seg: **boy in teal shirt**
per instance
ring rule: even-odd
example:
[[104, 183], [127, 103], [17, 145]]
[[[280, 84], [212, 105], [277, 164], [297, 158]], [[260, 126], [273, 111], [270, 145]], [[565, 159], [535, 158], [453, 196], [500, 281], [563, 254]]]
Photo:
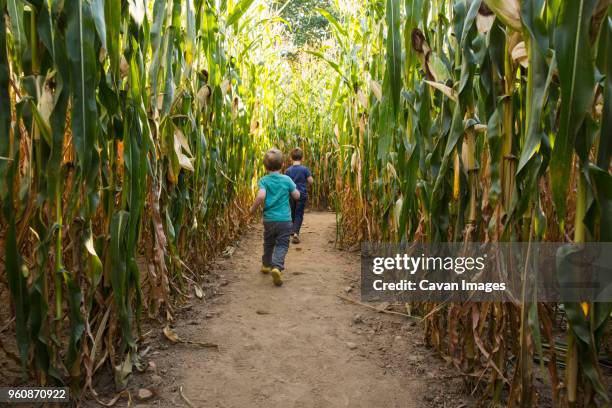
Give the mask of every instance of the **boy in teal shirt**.
[[263, 216], [264, 232], [264, 249], [261, 272], [265, 274], [271, 274], [275, 285], [281, 286], [283, 282], [282, 277], [285, 257], [288, 251], [290, 237], [293, 231], [290, 203], [290, 195], [294, 200], [299, 200], [300, 194], [291, 178], [280, 173], [283, 162], [282, 153], [277, 149], [271, 149], [264, 155], [264, 165], [268, 174], [258, 181], [259, 190], [251, 209], [252, 215], [263, 202], [264, 206]]

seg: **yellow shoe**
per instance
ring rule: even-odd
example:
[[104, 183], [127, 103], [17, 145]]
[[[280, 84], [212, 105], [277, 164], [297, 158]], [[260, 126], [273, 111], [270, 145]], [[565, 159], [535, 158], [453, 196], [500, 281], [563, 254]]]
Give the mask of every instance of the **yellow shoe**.
[[260, 270], [262, 274], [268, 274], [270, 273], [272, 268], [270, 267], [269, 267], [262, 265], [261, 269]]
[[283, 282], [282, 278], [282, 274], [280, 270], [277, 268], [272, 268], [270, 272], [272, 276], [274, 284], [277, 286], [282, 286]]

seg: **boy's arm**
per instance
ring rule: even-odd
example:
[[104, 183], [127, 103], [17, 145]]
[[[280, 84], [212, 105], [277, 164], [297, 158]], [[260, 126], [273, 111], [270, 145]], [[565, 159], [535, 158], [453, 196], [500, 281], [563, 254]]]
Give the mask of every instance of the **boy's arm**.
[[307, 181], [307, 182], [309, 185], [313, 184], [314, 180], [312, 176], [308, 176]]
[[266, 194], [266, 190], [260, 188], [252, 206], [250, 210], [251, 214], [254, 214], [259, 206], [263, 203], [265, 202]]
[[292, 198], [297, 201], [300, 197], [300, 193], [292, 179], [289, 179], [288, 192], [289, 190], [290, 194], [291, 198]]

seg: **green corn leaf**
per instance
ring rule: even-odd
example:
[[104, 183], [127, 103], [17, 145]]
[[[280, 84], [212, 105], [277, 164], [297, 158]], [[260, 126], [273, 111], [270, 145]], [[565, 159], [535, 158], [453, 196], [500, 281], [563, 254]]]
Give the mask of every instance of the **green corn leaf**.
[[604, 103], [602, 113], [600, 137], [598, 151], [597, 165], [602, 168], [606, 168], [609, 164], [612, 157], [612, 56], [610, 50], [612, 46], [612, 16], [607, 16], [603, 22], [599, 42], [598, 59], [597, 64], [601, 73], [605, 75], [603, 92], [604, 96]]
[[397, 128], [396, 116], [393, 103], [391, 96], [393, 92], [391, 88], [391, 84], [389, 78], [389, 72], [386, 72], [384, 81], [383, 82], [383, 97], [380, 106], [378, 126], [376, 130], [378, 137], [378, 141], [377, 156], [383, 163], [387, 163], [389, 153], [395, 139], [395, 135]]
[[316, 11], [324, 17], [328, 22], [334, 26], [338, 33], [345, 37], [347, 36], [347, 31], [342, 24], [340, 24], [336, 18], [328, 11], [322, 8], [316, 7], [314, 10]]
[[105, 15], [104, 0], [92, 0], [91, 4], [91, 8], [92, 16], [98, 36], [102, 44], [102, 47], [106, 50], [108, 50], [107, 45], [107, 37]]
[[417, 27], [421, 19], [421, 14], [423, 7], [423, 0], [405, 0], [405, 8], [406, 18], [403, 32], [404, 38], [405, 66], [405, 79], [408, 80], [408, 74], [416, 62], [416, 59], [411, 44], [411, 35], [412, 29]]
[[165, 81], [163, 93], [163, 99], [161, 112], [163, 116], [169, 115], [171, 106], [174, 100], [176, 87], [175, 80], [175, 73], [173, 69], [175, 54], [175, 47], [179, 44], [175, 44], [175, 40], [178, 36], [180, 31], [181, 3], [179, 0], [174, 0], [172, 11], [172, 26], [168, 27], [168, 32], [165, 37], [165, 59], [164, 63], [165, 67]]
[[151, 83], [151, 105], [154, 110], [158, 110], [158, 105], [157, 101], [158, 95], [158, 85], [160, 78], [160, 71], [164, 57], [164, 53], [167, 49], [162, 42], [162, 31], [164, 22], [166, 15], [166, 0], [155, 0], [153, 8], [153, 24], [150, 33], [152, 54], [152, 60], [149, 69], [149, 75]]
[[[6, 0], [6, 7], [10, 19], [15, 48], [19, 57], [23, 56], [23, 54], [28, 45], [24, 24], [24, 4], [22, 0]], [[4, 10], [3, 6], [0, 10]]]
[[588, 32], [590, 19], [597, 2], [593, 0], [580, 0], [569, 2], [562, 2], [554, 35], [554, 45], [559, 73], [562, 103], [559, 121], [559, 129], [555, 138], [551, 160], [551, 176], [553, 197], [557, 211], [558, 220], [562, 220], [565, 215], [565, 204], [575, 140], [593, 98], [595, 81], [594, 74], [594, 66]]
[[196, 51], [195, 46], [196, 37], [195, 14], [193, 0], [186, 0], [187, 27], [185, 40], [184, 47], [185, 57], [186, 71], [186, 75], [189, 75], [192, 67]]
[[[58, 72], [55, 78], [56, 86], [54, 98], [56, 102], [49, 118], [49, 122], [51, 129], [50, 144], [51, 150], [46, 169], [50, 188], [49, 197], [59, 202], [62, 192], [62, 181], [60, 175], [61, 167], [61, 163], [64, 151], [64, 137], [66, 124], [65, 120], [68, 108], [70, 94], [67, 85], [69, 83], [68, 74], [65, 68]], [[65, 67], [67, 65], [67, 59], [64, 44], [57, 44], [55, 55], [57, 62]]]
[[110, 69], [113, 74], [115, 81], [117, 81], [120, 75], [120, 43], [121, 21], [121, 0], [105, 0], [104, 3], [105, 30], [107, 35], [106, 44], [106, 48], [109, 56], [110, 64]]
[[554, 60], [548, 68], [546, 61], [546, 53], [548, 49], [548, 41], [545, 24], [543, 20], [545, 7], [545, 1], [539, 0], [538, 1], [524, 2], [521, 9], [522, 19], [525, 26], [525, 34], [529, 35], [528, 48], [528, 62], [529, 66], [527, 84], [526, 132], [525, 143], [521, 152], [517, 173], [520, 173], [523, 168], [539, 147], [541, 139], [541, 117], [549, 86], [555, 69]]
[[470, 31], [475, 21], [479, 8], [481, 4], [482, 0], [476, 0], [471, 2], [463, 23], [463, 27], [461, 33], [460, 46], [463, 48], [470, 45], [466, 43], [469, 38]]
[[391, 99], [394, 113], [397, 115], [400, 109], [399, 103], [402, 86], [401, 72], [402, 70], [402, 63], [400, 29], [400, 11], [399, 0], [387, 0], [386, 13], [387, 32], [386, 47], [387, 55], [386, 59], [389, 84], [389, 89], [391, 93]]
[[131, 323], [128, 312], [127, 303], [128, 298], [127, 275], [127, 270], [125, 238], [127, 226], [130, 217], [128, 213], [124, 211], [120, 211], [113, 215], [110, 227], [109, 263], [108, 264], [115, 302], [119, 313], [119, 317], [123, 332], [122, 335], [129, 344], [131, 337]]
[[239, 20], [247, 11], [250, 7], [253, 4], [254, 0], [240, 0], [234, 7], [229, 14], [227, 20], [227, 25], [230, 26], [236, 24]]
[[97, 113], [95, 89], [96, 79], [95, 80], [97, 55], [94, 49], [95, 31], [95, 26], [89, 3], [83, 0], [69, 0], [66, 5], [68, 12], [66, 39], [66, 48], [69, 62], [72, 114], [71, 122], [72, 134], [80, 167], [85, 177], [89, 176], [91, 171], [95, 171], [93, 167], [97, 160], [96, 141], [97, 137]]

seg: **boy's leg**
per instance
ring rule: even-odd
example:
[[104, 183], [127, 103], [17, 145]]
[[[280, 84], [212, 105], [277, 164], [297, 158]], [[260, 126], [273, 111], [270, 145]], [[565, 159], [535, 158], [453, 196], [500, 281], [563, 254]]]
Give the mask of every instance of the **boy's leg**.
[[263, 236], [264, 240], [263, 247], [262, 265], [268, 267], [272, 266], [272, 258], [274, 250], [276, 238], [275, 229], [273, 223], [269, 222], [264, 222], [264, 231]]
[[296, 235], [300, 233], [301, 226], [303, 222], [304, 214], [307, 198], [308, 197], [302, 197], [297, 201], [296, 205], [294, 221], [293, 227], [293, 231]]
[[298, 201], [293, 199], [294, 198], [290, 198], [290, 202], [291, 214], [292, 222], [295, 222], [296, 207]]
[[276, 234], [275, 235], [276, 239], [274, 249], [272, 256], [272, 260], [271, 265], [274, 268], [278, 268], [281, 272], [284, 268], [284, 263], [287, 252], [288, 252], [290, 236], [291, 236], [293, 229], [293, 224], [290, 222], [276, 222], [275, 225]]

